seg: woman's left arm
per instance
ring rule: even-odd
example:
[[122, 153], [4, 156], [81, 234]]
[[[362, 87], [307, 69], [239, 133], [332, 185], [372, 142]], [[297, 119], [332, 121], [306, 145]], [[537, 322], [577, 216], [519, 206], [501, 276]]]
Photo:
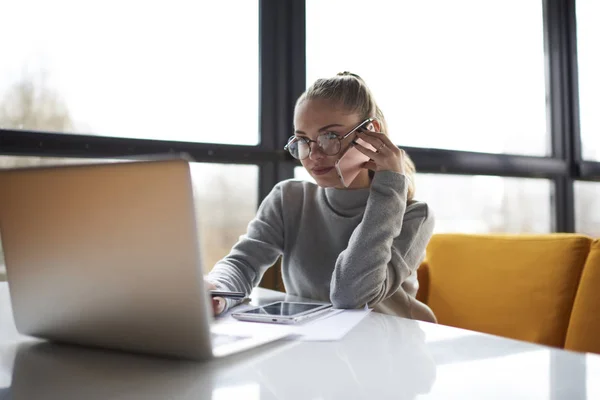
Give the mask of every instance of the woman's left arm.
[[335, 308], [357, 308], [366, 305], [373, 306], [389, 297], [397, 291], [402, 283], [417, 269], [433, 232], [434, 220], [426, 203], [414, 203], [407, 207], [408, 178], [404, 175], [401, 167], [403, 152], [390, 142], [387, 136], [374, 138], [370, 135], [366, 140], [381, 150], [375, 153], [357, 144], [357, 148], [373, 160], [368, 167], [377, 171], [371, 185], [371, 190], [363, 218], [350, 237], [347, 248], [339, 254], [332, 277], [330, 297]]

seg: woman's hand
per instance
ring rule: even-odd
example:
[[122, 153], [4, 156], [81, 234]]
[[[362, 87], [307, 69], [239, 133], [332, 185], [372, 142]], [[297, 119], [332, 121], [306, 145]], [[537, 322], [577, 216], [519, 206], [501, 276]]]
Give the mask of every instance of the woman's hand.
[[375, 171], [393, 171], [404, 175], [404, 162], [405, 152], [392, 143], [388, 136], [383, 133], [368, 131], [357, 132], [357, 137], [372, 145], [376, 150], [375, 152], [354, 141], [353, 144], [356, 149], [368, 156], [371, 160], [365, 163], [362, 167]]
[[[225, 304], [225, 299], [221, 297], [212, 297], [212, 303], [213, 315], [216, 316], [222, 313], [225, 308], [226, 302]], [[215, 284], [209, 281], [205, 280], [205, 286], [208, 293], [212, 290], [217, 290], [217, 288]]]

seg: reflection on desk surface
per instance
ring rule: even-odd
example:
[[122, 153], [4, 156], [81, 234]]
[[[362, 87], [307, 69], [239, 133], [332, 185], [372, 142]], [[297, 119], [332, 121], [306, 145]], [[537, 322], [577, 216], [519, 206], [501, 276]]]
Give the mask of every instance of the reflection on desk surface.
[[20, 345], [15, 360], [11, 387], [6, 389], [10, 400], [27, 399], [61, 400], [80, 399], [90, 400], [101, 399], [200, 399], [221, 400], [233, 394], [241, 395], [232, 398], [248, 398], [241, 391], [247, 390], [254, 391], [259, 387], [253, 380], [252, 374], [248, 367], [248, 361], [252, 359], [256, 362], [285, 348], [294, 347], [295, 343], [285, 342], [264, 345], [264, 354], [257, 349], [252, 350], [209, 362], [198, 362], [170, 359], [74, 346], [43, 342], [41, 343]]
[[0, 390], [0, 399], [62, 399], [212, 399], [262, 399], [443, 399], [600, 399], [600, 356], [579, 354], [473, 332], [372, 313], [340, 341], [326, 342], [281, 341], [231, 356], [203, 363], [164, 359], [43, 342], [19, 343], [13, 366], [8, 364], [16, 346], [0, 348], [6, 384], [13, 386]]
[[[20, 344], [14, 364], [10, 399], [185, 399], [245, 399], [372, 398], [372, 394], [378, 394], [379, 398], [412, 399], [419, 393], [427, 393], [435, 379], [435, 365], [425, 348], [424, 335], [416, 322], [400, 329], [388, 325], [396, 323], [397, 319], [382, 319], [372, 324], [360, 324], [358, 335], [367, 335], [373, 339], [360, 346], [351, 341], [317, 343], [318, 351], [306, 352], [301, 343], [287, 342], [272, 345], [262, 351], [257, 350], [230, 358], [203, 363], [164, 359], [43, 342]], [[378, 363], [364, 361], [377, 355]], [[403, 358], [395, 357], [401, 351]]]
[[[436, 365], [427, 348], [425, 341], [425, 335], [418, 322], [384, 316], [381, 318], [370, 318], [367, 323], [361, 323], [348, 334], [348, 340], [333, 342], [316, 352], [307, 353], [305, 348], [298, 346], [275, 355], [265, 362], [255, 366], [255, 371], [264, 390], [270, 394], [265, 398], [283, 399], [414, 399], [430, 391], [436, 380]], [[286, 368], [277, 367], [285, 364]]]
[[11, 400], [24, 399], [156, 399], [187, 398], [178, 394], [199, 390], [193, 398], [211, 399], [213, 372], [205, 364], [156, 358], [49, 343], [39, 343], [31, 345], [21, 345], [18, 350], [13, 369], [13, 376], [11, 390], [12, 395]]

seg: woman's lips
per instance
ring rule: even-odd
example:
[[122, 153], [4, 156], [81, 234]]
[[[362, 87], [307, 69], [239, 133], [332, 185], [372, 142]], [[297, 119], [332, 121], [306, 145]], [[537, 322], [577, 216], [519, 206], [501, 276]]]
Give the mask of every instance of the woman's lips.
[[313, 168], [312, 171], [315, 175], [323, 175], [329, 173], [332, 169], [333, 171], [333, 167], [320, 167], [318, 168]]

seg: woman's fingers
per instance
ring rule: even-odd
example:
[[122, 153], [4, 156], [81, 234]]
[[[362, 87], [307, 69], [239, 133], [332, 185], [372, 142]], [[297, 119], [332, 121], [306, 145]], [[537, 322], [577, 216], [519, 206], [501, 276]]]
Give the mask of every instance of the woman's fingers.
[[388, 136], [383, 133], [377, 132], [368, 131], [359, 132], [359, 137], [373, 145], [376, 149], [380, 148], [382, 144], [392, 150], [396, 148], [397, 150], [397, 147], [391, 140]]
[[[355, 140], [354, 145], [359, 151], [369, 157], [371, 160], [367, 162], [365, 168], [372, 169], [376, 171], [380, 171], [389, 170], [401, 173], [403, 172], [403, 164], [404, 152], [391, 142], [391, 140], [384, 134], [372, 132], [361, 132], [358, 136], [365, 145], [363, 146]], [[374, 150], [365, 147], [367, 142]]]
[[377, 138], [381, 135], [384, 135], [385, 137], [385, 134], [381, 132], [372, 131], [368, 130], [363, 130], [356, 133], [359, 135], [360, 137], [360, 135], [372, 137]]
[[380, 138], [386, 146], [390, 148], [391, 149], [397, 148], [397, 147], [387, 135], [383, 134], [382, 134]]
[[376, 171], [378, 167], [377, 168], [377, 164], [373, 161], [368, 161], [363, 164], [362, 167], [363, 168], [371, 170]]
[[213, 312], [215, 316], [216, 316], [222, 313], [225, 307], [225, 299], [221, 297], [214, 297], [212, 298]]
[[383, 143], [379, 138], [374, 136], [370, 134], [359, 132], [357, 137], [374, 147], [376, 151], [379, 149]]
[[[225, 299], [221, 297], [212, 297], [212, 304], [213, 314], [216, 316], [220, 314], [224, 311], [226, 304]], [[204, 283], [207, 291], [215, 290], [217, 289], [216, 285], [212, 282], [208, 281], [205, 277]]]

